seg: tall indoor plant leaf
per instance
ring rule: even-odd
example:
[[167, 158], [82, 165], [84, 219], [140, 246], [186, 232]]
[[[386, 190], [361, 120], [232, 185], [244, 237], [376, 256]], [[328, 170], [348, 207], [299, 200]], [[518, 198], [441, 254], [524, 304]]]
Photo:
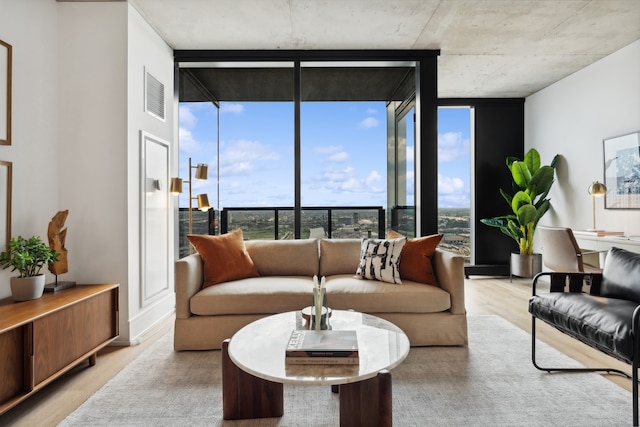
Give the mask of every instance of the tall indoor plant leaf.
[[552, 206], [547, 196], [554, 182], [555, 168], [559, 155], [555, 155], [550, 165], [542, 167], [539, 152], [532, 148], [525, 155], [523, 160], [510, 156], [506, 158], [506, 164], [512, 176], [512, 195], [500, 188], [500, 193], [511, 209], [512, 214], [489, 218], [480, 220], [486, 225], [499, 228], [501, 232], [514, 240], [518, 245], [520, 254], [527, 255], [533, 254], [533, 239], [538, 222]]

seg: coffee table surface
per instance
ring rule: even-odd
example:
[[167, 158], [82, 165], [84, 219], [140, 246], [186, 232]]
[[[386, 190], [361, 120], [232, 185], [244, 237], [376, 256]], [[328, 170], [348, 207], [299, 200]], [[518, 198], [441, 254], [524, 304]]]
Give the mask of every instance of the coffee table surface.
[[280, 383], [296, 383], [324, 385], [332, 385], [345, 384], [360, 381], [374, 377], [379, 371], [392, 369], [401, 363], [409, 353], [410, 343], [404, 332], [392, 323], [375, 316], [352, 311], [333, 310], [330, 323], [333, 330], [357, 330], [359, 353], [359, 365], [294, 365], [285, 363], [285, 349], [292, 331], [296, 329], [308, 329], [300, 311], [277, 314], [260, 319], [242, 328], [230, 340], [228, 350], [230, 359], [241, 369], [259, 378]]

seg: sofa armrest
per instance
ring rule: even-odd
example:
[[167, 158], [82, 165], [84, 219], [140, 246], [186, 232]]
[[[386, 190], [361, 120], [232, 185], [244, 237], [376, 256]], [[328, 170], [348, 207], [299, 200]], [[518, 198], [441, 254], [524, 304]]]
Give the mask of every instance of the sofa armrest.
[[437, 249], [432, 259], [432, 264], [437, 282], [439, 286], [450, 294], [451, 302], [450, 312], [454, 314], [466, 314], [464, 291], [464, 258], [454, 253]]
[[190, 307], [190, 298], [202, 289], [203, 279], [203, 265], [200, 255], [196, 253], [187, 256], [175, 262], [176, 318], [187, 318], [191, 316]]

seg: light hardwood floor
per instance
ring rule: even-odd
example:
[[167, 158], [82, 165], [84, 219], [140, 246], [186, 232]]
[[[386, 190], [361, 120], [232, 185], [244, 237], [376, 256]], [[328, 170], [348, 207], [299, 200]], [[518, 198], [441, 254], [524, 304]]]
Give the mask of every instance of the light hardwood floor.
[[[0, 426], [55, 426], [137, 356], [171, 328], [174, 319], [169, 319], [142, 339], [142, 344], [130, 347], [107, 347], [99, 353], [97, 364], [89, 369], [87, 363], [77, 367], [21, 404], [0, 416]], [[500, 316], [529, 333], [531, 329], [531, 320], [527, 310], [527, 305], [531, 292], [531, 280], [514, 278], [511, 283], [509, 279], [475, 276], [465, 281], [466, 303], [468, 316], [492, 314]], [[538, 321], [538, 338], [585, 365], [591, 367], [616, 367], [627, 371], [628, 366], [560, 333]], [[627, 390], [631, 389], [631, 381], [615, 375], [606, 376]], [[522, 369], [534, 369], [529, 359], [522, 361]]]

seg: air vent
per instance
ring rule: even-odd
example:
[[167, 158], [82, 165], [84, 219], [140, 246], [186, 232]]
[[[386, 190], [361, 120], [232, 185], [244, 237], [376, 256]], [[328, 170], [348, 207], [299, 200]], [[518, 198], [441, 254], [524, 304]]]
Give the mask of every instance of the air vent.
[[154, 116], [164, 121], [165, 117], [165, 108], [164, 85], [149, 73], [145, 73], [146, 86], [145, 95], [145, 111]]

